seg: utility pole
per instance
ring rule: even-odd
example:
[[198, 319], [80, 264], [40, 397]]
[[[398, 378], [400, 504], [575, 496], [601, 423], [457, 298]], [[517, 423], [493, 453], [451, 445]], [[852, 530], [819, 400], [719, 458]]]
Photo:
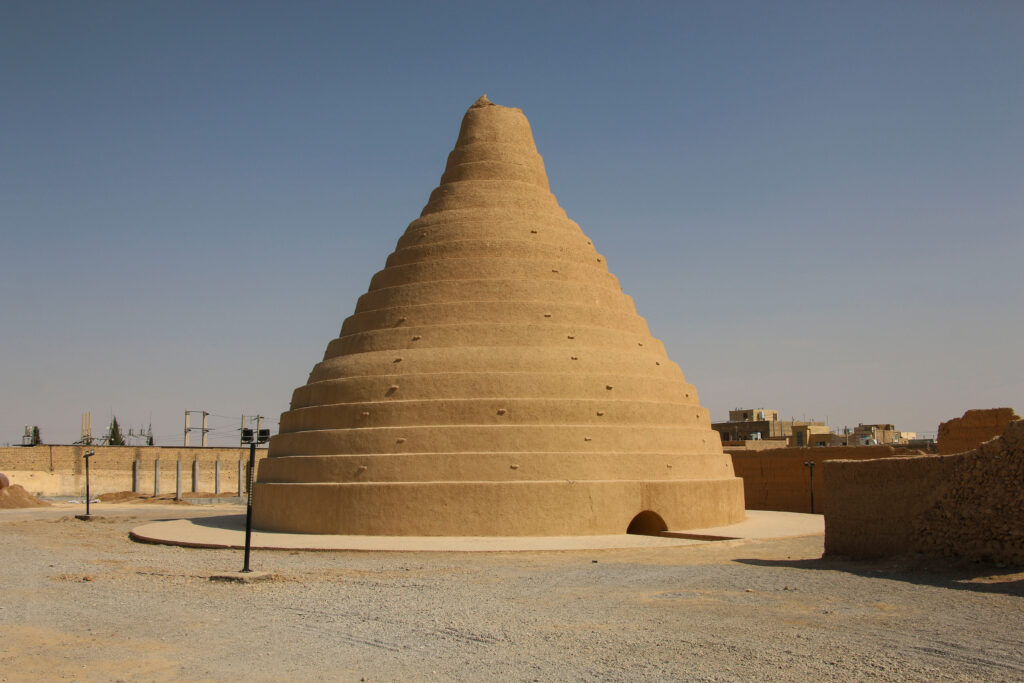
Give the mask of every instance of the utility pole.
[[242, 432], [246, 427], [246, 418], [245, 414], [241, 415], [240, 438], [240, 446], [244, 446], [244, 442], [242, 439]]
[[81, 443], [87, 446], [92, 444], [92, 430], [91, 411], [82, 414], [81, 431]]
[[184, 446], [189, 448], [189, 435], [192, 430], [190, 426], [190, 413], [202, 413], [201, 441], [201, 445], [205, 448], [207, 446], [208, 420], [209, 413], [205, 411], [191, 410], [185, 410]]

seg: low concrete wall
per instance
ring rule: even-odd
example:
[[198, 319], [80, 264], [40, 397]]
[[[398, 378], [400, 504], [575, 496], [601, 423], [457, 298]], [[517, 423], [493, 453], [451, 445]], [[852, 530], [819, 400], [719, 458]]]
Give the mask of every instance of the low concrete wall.
[[1024, 420], [1009, 424], [1001, 437], [985, 443], [975, 450], [951, 455], [935, 455], [855, 462], [839, 460], [825, 463], [823, 481], [828, 494], [825, 503], [826, 553], [868, 558], [914, 553], [1024, 565]]
[[860, 460], [893, 457], [902, 453], [889, 446], [794, 448], [781, 448], [751, 452], [724, 448], [732, 457], [735, 474], [743, 479], [746, 509], [811, 513], [811, 491], [810, 468], [803, 466], [805, 462], [815, 462], [814, 483], [814, 512], [820, 514], [827, 494], [822, 484], [821, 464], [826, 461], [836, 459], [851, 459]]
[[[91, 449], [96, 453], [90, 459], [90, 490], [93, 495], [133, 490], [133, 462], [139, 461], [140, 481], [139, 492], [154, 494], [155, 462], [160, 461], [159, 491], [163, 494], [176, 492], [176, 464], [180, 460], [182, 464], [182, 491], [193, 491], [193, 463], [198, 463], [199, 476], [196, 482], [196, 491], [215, 492], [216, 462], [221, 462], [221, 492], [239, 491], [238, 462], [248, 463], [249, 448], [219, 448], [145, 447], [39, 445], [31, 447], [0, 447], [0, 470], [10, 478], [12, 484], [19, 484], [34, 495], [51, 496], [83, 496], [85, 488], [84, 452]], [[257, 461], [266, 455], [266, 449], [257, 449]]]
[[762, 439], [758, 440], [724, 441], [722, 444], [724, 449], [730, 452], [736, 451], [741, 452], [752, 452], [783, 449], [787, 447], [787, 441], [784, 439]]

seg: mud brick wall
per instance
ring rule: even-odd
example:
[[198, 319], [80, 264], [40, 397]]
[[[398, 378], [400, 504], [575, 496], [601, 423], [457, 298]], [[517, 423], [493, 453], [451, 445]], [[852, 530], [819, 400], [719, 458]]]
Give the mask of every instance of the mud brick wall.
[[807, 513], [811, 512], [810, 495], [811, 490], [810, 471], [803, 463], [814, 461], [814, 512], [820, 514], [826, 492], [822, 484], [822, 462], [834, 459], [871, 459], [893, 457], [901, 452], [889, 446], [844, 447], [782, 448], [752, 452], [737, 452], [724, 449], [731, 454], [736, 476], [743, 478], [746, 509], [782, 511]]
[[826, 553], [868, 558], [915, 553], [939, 557], [954, 557], [1024, 566], [1024, 421], [1010, 422], [1002, 436], [964, 453], [866, 461], [829, 461], [824, 468], [826, 540]]
[[975, 449], [982, 443], [999, 436], [1010, 422], [1021, 419], [1012, 408], [998, 408], [966, 411], [962, 417], [950, 420], [939, 425], [937, 438], [939, 454], [959, 453]]
[[[83, 453], [90, 449], [96, 452], [90, 459], [90, 490], [94, 495], [132, 490], [132, 465], [137, 459], [140, 464], [140, 492], [150, 494], [154, 493], [155, 461], [160, 460], [159, 493], [174, 493], [176, 488], [176, 462], [182, 462], [182, 487], [185, 492], [192, 491], [193, 461], [199, 464], [198, 492], [211, 492], [215, 490], [215, 462], [221, 461], [221, 492], [238, 491], [238, 462], [248, 463], [249, 448], [202, 448], [131, 446], [91, 446], [41, 445], [31, 447], [0, 447], [0, 471], [6, 474], [13, 484], [19, 484], [35, 495], [54, 496], [75, 496], [84, 494], [85, 476]], [[266, 449], [257, 449], [257, 460], [265, 456]]]

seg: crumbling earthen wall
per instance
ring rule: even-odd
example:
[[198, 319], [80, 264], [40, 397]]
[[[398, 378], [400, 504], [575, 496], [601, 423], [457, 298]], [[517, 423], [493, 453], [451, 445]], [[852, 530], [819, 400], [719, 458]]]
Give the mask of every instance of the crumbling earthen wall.
[[831, 461], [824, 465], [824, 483], [827, 493], [825, 552], [861, 558], [879, 557], [911, 553], [1017, 564], [1024, 563], [1024, 421], [1010, 422], [1001, 437], [987, 442], [975, 450], [951, 455], [934, 455], [866, 461]]
[[939, 425], [937, 438], [939, 454], [959, 453], [974, 449], [983, 443], [1000, 435], [1010, 422], [1021, 419], [1012, 408], [1000, 408], [967, 410], [962, 417], [952, 419]]
[[[209, 493], [215, 490], [216, 461], [221, 461], [221, 491], [238, 491], [238, 461], [248, 464], [249, 448], [197, 448], [142, 446], [96, 446], [40, 445], [30, 447], [0, 447], [0, 471], [10, 477], [12, 484], [19, 484], [34, 495], [53, 496], [75, 496], [83, 494], [85, 485], [83, 452], [94, 449], [95, 455], [90, 458], [90, 491], [95, 494], [132, 490], [132, 465], [137, 459], [140, 463], [140, 490], [144, 493], [154, 493], [155, 460], [160, 459], [160, 493], [174, 493], [176, 486], [176, 464], [179, 459], [182, 463], [183, 490], [192, 491], [192, 462], [199, 462], [198, 490]], [[257, 449], [257, 460], [266, 455], [265, 449]]]
[[731, 455], [735, 474], [743, 479], [745, 501], [747, 509], [810, 513], [811, 509], [811, 492], [810, 469], [804, 462], [815, 462], [814, 483], [814, 512], [821, 515], [826, 492], [822, 484], [821, 464], [826, 460], [839, 459], [861, 460], [893, 457], [901, 452], [888, 446], [845, 447], [781, 448], [748, 452], [726, 447], [725, 451]]

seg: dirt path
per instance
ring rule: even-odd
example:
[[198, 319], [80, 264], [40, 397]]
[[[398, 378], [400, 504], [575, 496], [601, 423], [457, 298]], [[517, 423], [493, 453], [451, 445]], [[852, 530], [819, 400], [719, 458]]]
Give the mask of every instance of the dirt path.
[[127, 539], [128, 530], [142, 521], [209, 513], [209, 508], [128, 504], [89, 523], [74, 521], [69, 510], [0, 511], [0, 680], [164, 681], [177, 680], [669, 680], [1024, 680], [1024, 571], [979, 565], [946, 566], [895, 562], [864, 564], [821, 559], [822, 538], [759, 542], [728, 542], [668, 549], [491, 554], [258, 552], [252, 566], [278, 575], [274, 581], [249, 586], [210, 582], [209, 575], [241, 568], [238, 551], [198, 550], [136, 544]]

